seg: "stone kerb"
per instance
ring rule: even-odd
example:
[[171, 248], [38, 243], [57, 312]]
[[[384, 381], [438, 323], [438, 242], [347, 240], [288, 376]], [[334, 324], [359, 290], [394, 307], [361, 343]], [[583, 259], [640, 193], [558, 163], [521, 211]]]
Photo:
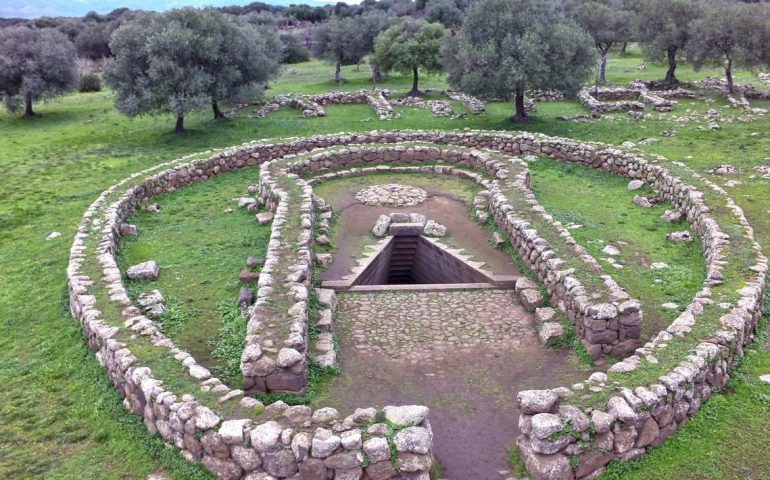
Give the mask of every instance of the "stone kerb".
[[[225, 478], [238, 478], [251, 468], [277, 472], [286, 464], [278, 478], [292, 476], [302, 451], [289, 448], [293, 441], [271, 443], [265, 452], [252, 445], [244, 451], [218, 449], [218, 441], [228, 435], [220, 417], [190, 393], [182, 395], [165, 390], [162, 383], [127, 347], [133, 342], [125, 327], [107, 319], [108, 307], [99, 303], [104, 294], [129, 314], [131, 310], [118, 283], [121, 274], [110, 260], [116, 246], [110, 239], [94, 240], [92, 233], [118, 233], [120, 222], [137, 203], [156, 195], [228, 170], [322, 147], [359, 143], [387, 143], [418, 141], [491, 149], [509, 154], [532, 153], [603, 169], [634, 179], [644, 180], [685, 214], [688, 222], [700, 235], [708, 272], [704, 285], [682, 315], [664, 331], [610, 371], [621, 387], [607, 387], [608, 377], [597, 374], [570, 389], [524, 392], [519, 397], [523, 435], [519, 440], [520, 450], [534, 478], [571, 478], [595, 475], [612, 459], [628, 460], [644, 453], [648, 447], [659, 445], [721, 385], [751, 338], [761, 307], [767, 263], [740, 208], [718, 186], [704, 182], [714, 193], [704, 194], [643, 157], [599, 145], [525, 134], [516, 136], [501, 133], [375, 132], [290, 140], [277, 144], [261, 142], [174, 167], [141, 182], [137, 174], [104, 192], [86, 212], [72, 247], [68, 275], [72, 313], [82, 326], [87, 340], [131, 411], [143, 416], [149, 431], [158, 432], [167, 443], [177, 445], [190, 460], [202, 458], [207, 466]], [[622, 373], [652, 361], [658, 355], [669, 373], [658, 378], [624, 386]], [[736, 260], [731, 243], [743, 241], [753, 252], [749, 271], [726, 267]], [[721, 222], [733, 221], [740, 233], [726, 237], [704, 199], [716, 194], [727, 206], [715, 209]], [[246, 432], [284, 429], [268, 438], [283, 438], [285, 430], [281, 416], [277, 425], [258, 419], [241, 430], [247, 443], [254, 437]], [[589, 397], [611, 393], [605, 407], [583, 410], [573, 394], [590, 389]], [[712, 299], [713, 293], [738, 288], [738, 299], [726, 314]], [[105, 206], [130, 179], [138, 183], [122, 201], [128, 207], [110, 209]], [[691, 342], [695, 348], [679, 353], [663, 347], [678, 340]], [[98, 257], [103, 276], [94, 278], [85, 273]], [[219, 388], [207, 380], [201, 381], [201, 394]], [[333, 470], [341, 464], [324, 462], [324, 468]], [[288, 408], [267, 406], [272, 414]], [[577, 468], [573, 468], [568, 456], [575, 456]], [[245, 398], [238, 403], [253, 404], [253, 399]], [[163, 342], [156, 348], [176, 348]], [[319, 430], [321, 442], [329, 434]]]
[[[131, 188], [114, 203], [107, 205], [107, 200], [115, 194], [119, 186], [109, 188], [88, 208], [73, 244], [68, 272], [72, 314], [81, 324], [88, 342], [130, 411], [143, 417], [147, 430], [161, 436], [166, 443], [177, 447], [188, 460], [202, 462], [210, 471], [225, 479], [251, 478], [255, 475], [266, 478], [294, 478], [298, 473], [316, 478], [341, 477], [360, 478], [365, 470], [371, 478], [421, 479], [431, 467], [431, 430], [425, 407], [414, 406], [360, 409], [343, 419], [336, 410], [327, 408], [314, 411], [304, 406], [290, 407], [282, 402], [269, 405], [255, 418], [225, 419], [218, 412], [223, 404], [237, 402], [240, 410], [263, 409], [261, 402], [230, 390], [214, 378], [201, 378], [200, 391], [219, 395], [219, 406], [210, 408], [190, 393], [173, 392], [132, 354], [121, 328], [106, 322], [99, 308], [110, 308], [105, 305], [97, 305], [97, 297], [89, 292], [98, 282], [105, 281], [111, 301], [123, 307], [123, 313], [132, 313], [130, 302], [120, 284], [120, 273], [114, 261], [115, 237], [121, 218], [145, 192], [160, 193], [158, 178], [176, 178], [179, 182], [164, 187], [172, 190], [186, 181], [177, 176], [184, 171], [201, 179], [221, 166], [219, 160], [208, 164], [188, 165], [165, 172], [140, 188]], [[104, 273], [104, 278], [92, 278], [82, 272], [94, 244], [90, 234], [102, 232], [104, 237], [94, 246]], [[182, 354], [169, 339], [153, 346]], [[150, 320], [139, 333], [154, 336], [159, 334]], [[388, 429], [381, 418], [396, 424], [393, 440], [387, 437]], [[232, 156], [233, 166], [242, 162]], [[390, 455], [395, 448], [397, 458]]]
[[[466, 175], [490, 191], [490, 206], [499, 229], [507, 233], [513, 246], [526, 265], [546, 286], [553, 304], [566, 312], [587, 349], [593, 355], [613, 354], [624, 357], [640, 346], [642, 314], [640, 302], [631, 299], [603, 270], [599, 263], [575, 242], [568, 230], [546, 213], [529, 188], [527, 167], [523, 161], [490, 152], [454, 147], [441, 147], [429, 144], [403, 144], [391, 146], [368, 147], [359, 145], [349, 145], [339, 150], [315, 151], [299, 160], [292, 159], [286, 169], [300, 175], [344, 168], [343, 176], [387, 171], [388, 165], [371, 166], [358, 169], [357, 165], [373, 162], [378, 159], [384, 163], [422, 163], [442, 160], [461, 165], [467, 165], [486, 173], [491, 178], [484, 181], [480, 175]], [[526, 217], [540, 214], [544, 220], [541, 227], [554, 231], [550, 238], [563, 238], [577, 260], [571, 263], [581, 271], [575, 276], [575, 268], [569, 269], [563, 266], [568, 262], [558, 256], [555, 249], [530, 224]], [[467, 174], [459, 169], [437, 165], [425, 165], [414, 169], [424, 173], [445, 173], [462, 176]], [[314, 177], [313, 182], [334, 178], [340, 173], [331, 172]], [[581, 283], [577, 277], [581, 275], [596, 277], [600, 282]], [[516, 202], [508, 201], [511, 194], [522, 198]], [[512, 171], [521, 172], [516, 178], [512, 178]], [[518, 203], [522, 207], [514, 208], [511, 203]]]

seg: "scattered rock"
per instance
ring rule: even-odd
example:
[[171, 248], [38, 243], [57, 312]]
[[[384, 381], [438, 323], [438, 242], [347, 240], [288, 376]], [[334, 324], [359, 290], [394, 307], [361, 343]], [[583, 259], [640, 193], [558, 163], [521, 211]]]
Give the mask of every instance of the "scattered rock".
[[260, 274], [257, 272], [253, 272], [246, 270], [242, 270], [239, 276], [239, 279], [242, 284], [247, 284], [253, 282], [258, 282]]
[[386, 419], [392, 423], [398, 425], [419, 425], [427, 417], [429, 410], [427, 407], [419, 405], [408, 405], [404, 406], [388, 406], [384, 407], [383, 411]]
[[325, 253], [319, 253], [317, 254], [316, 255], [316, 262], [317, 264], [322, 266], [326, 266], [330, 265], [333, 261], [333, 257], [331, 254]]
[[503, 237], [499, 232], [495, 231], [494, 233], [493, 231], [493, 241], [496, 247], [499, 247], [505, 243], [505, 239]]
[[639, 206], [643, 208], [652, 208], [653, 204], [648, 197], [642, 196], [638, 196], [638, 195], [634, 197], [633, 202], [634, 203]]
[[46, 238], [46, 240], [51, 240], [57, 238], [61, 236], [61, 233], [56, 231], [52, 231]]
[[264, 264], [264, 259], [262, 258], [257, 258], [252, 256], [248, 256], [250, 257], [247, 257], [246, 263], [249, 268], [253, 268], [260, 265]]
[[656, 270], [669, 268], [669, 265], [663, 262], [655, 262], [650, 265], [650, 267], [651, 269]]
[[727, 164], [722, 164], [707, 170], [707, 172], [712, 174], [721, 176], [732, 175], [737, 175], [741, 173], [739, 169], [733, 165]]
[[138, 234], [138, 230], [136, 226], [132, 224], [122, 224], [120, 227], [120, 235], [123, 236], [135, 236]]
[[161, 316], [165, 313], [165, 299], [159, 290], [156, 289], [142, 293], [137, 299], [137, 302], [145, 314], [150, 317], [155, 319]]
[[382, 237], [386, 235], [391, 222], [390, 216], [384, 214], [379, 217], [372, 230], [373, 235], [377, 237]]
[[673, 232], [666, 235], [666, 240], [673, 242], [692, 242], [693, 239], [689, 231], [682, 231], [678, 232]]
[[128, 278], [132, 280], [156, 280], [159, 275], [159, 268], [155, 261], [148, 261], [129, 267], [126, 273]]
[[437, 237], [444, 237], [447, 230], [445, 226], [439, 224], [432, 220], [428, 220], [425, 224], [424, 231], [425, 236]]
[[264, 212], [256, 214], [256, 219], [259, 225], [265, 225], [269, 223], [273, 220], [274, 216], [275, 215], [271, 212]]
[[535, 319], [537, 323], [544, 324], [542, 323], [551, 322], [555, 318], [556, 312], [553, 308], [549, 307], [539, 307], [541, 308], [536, 308], [535, 313]]
[[145, 211], [152, 213], [158, 213], [161, 211], [161, 207], [157, 204], [149, 204], [151, 205], [146, 205], [144, 208]]
[[531, 289], [527, 289], [519, 292], [519, 297], [522, 304], [527, 311], [533, 312], [542, 304], [543, 300], [543, 296], [539, 290]]
[[564, 336], [564, 329], [561, 323], [557, 322], [545, 322], [541, 327], [539, 333], [539, 337], [543, 345], [551, 345], [559, 339]]
[[627, 189], [632, 191], [635, 190], [641, 189], [644, 185], [644, 181], [640, 180], [632, 180], [627, 184]]
[[240, 307], [248, 307], [254, 303], [254, 295], [251, 289], [247, 287], [242, 287], [240, 290], [238, 299], [237, 304]]
[[759, 378], [762, 382], [770, 384], [770, 374], [764, 374], [766, 375], [761, 375]]
[[662, 216], [661, 218], [665, 221], [668, 222], [674, 222], [679, 221], [682, 217], [682, 213], [677, 211], [666, 210]]
[[606, 245], [601, 251], [607, 255], [614, 256], [620, 255], [620, 250], [616, 247], [612, 245]]

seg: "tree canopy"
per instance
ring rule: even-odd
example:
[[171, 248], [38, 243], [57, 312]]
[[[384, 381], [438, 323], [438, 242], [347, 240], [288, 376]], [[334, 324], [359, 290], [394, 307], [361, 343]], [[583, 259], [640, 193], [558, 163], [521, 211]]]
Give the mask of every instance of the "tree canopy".
[[527, 118], [524, 109], [524, 89], [557, 89], [572, 94], [578, 91], [591, 72], [595, 57], [592, 38], [573, 21], [564, 17], [552, 2], [537, 0], [484, 0], [471, 7], [459, 34], [448, 42], [442, 52], [450, 83], [453, 87], [471, 94], [492, 98], [514, 100], [516, 111], [513, 121], [523, 121]]
[[671, 84], [679, 83], [675, 76], [677, 54], [685, 48], [690, 38], [690, 27], [697, 14], [697, 9], [692, 0], [648, 0], [638, 3], [636, 29], [636, 34], [642, 48], [643, 55], [649, 60], [658, 61], [664, 54], [668, 62], [668, 69], [664, 81]]
[[341, 66], [359, 63], [365, 54], [361, 47], [362, 39], [362, 31], [358, 26], [357, 20], [350, 17], [340, 18], [335, 17], [314, 29], [313, 36], [312, 52], [318, 57], [335, 65], [335, 74], [334, 78], [336, 83], [341, 83], [342, 79], [340, 74]]
[[756, 4], [717, 2], [702, 5], [702, 15], [693, 22], [687, 55], [697, 69], [708, 62], [723, 62], [727, 84], [727, 89], [731, 94], [734, 90], [732, 68], [736, 63], [745, 66], [753, 66], [770, 61], [770, 22], [766, 19], [770, 18], [770, 5], [764, 3]]
[[15, 113], [24, 103], [26, 116], [34, 116], [33, 102], [54, 97], [74, 89], [77, 84], [77, 73], [75, 48], [65, 35], [56, 30], [50, 29], [37, 30], [23, 27], [0, 28], [0, 93], [7, 109]]
[[606, 83], [606, 69], [607, 55], [614, 44], [627, 42], [631, 36], [632, 22], [632, 12], [590, 0], [578, 6], [574, 12], [574, 17], [578, 24], [590, 34], [599, 53], [599, 66], [597, 74], [597, 83]]
[[449, 32], [445, 27], [437, 23], [430, 23], [423, 21], [405, 21], [388, 28], [376, 38], [372, 63], [384, 73], [393, 70], [403, 73], [413, 73], [413, 84], [409, 95], [418, 95], [418, 89], [419, 69], [428, 74], [434, 74], [442, 71], [442, 64], [440, 58], [440, 50], [443, 42]]
[[155, 114], [169, 112], [177, 116], [176, 132], [184, 131], [184, 115], [201, 108], [209, 101], [216, 117], [221, 117], [217, 103], [224, 101], [238, 102], [258, 99], [267, 81], [276, 75], [282, 48], [276, 36], [250, 24], [239, 26], [222, 13], [209, 9], [184, 8], [138, 19], [122, 26], [113, 34], [110, 47], [115, 57], [105, 64], [105, 80], [116, 93], [116, 108], [129, 116], [147, 113]]

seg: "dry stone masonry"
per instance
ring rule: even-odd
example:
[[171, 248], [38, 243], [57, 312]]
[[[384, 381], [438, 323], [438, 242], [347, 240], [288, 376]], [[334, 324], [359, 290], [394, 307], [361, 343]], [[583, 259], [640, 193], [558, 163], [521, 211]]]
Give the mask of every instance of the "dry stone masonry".
[[[332, 408], [291, 407], [280, 401], [265, 406], [249, 392], [304, 392], [309, 361], [331, 337], [318, 338], [314, 346], [309, 345], [308, 324], [310, 320], [331, 333], [336, 299], [332, 291], [316, 290], [312, 284], [314, 226], [323, 223], [311, 186], [329, 172], [375, 173], [392, 164], [410, 164], [419, 171], [469, 176], [487, 189], [476, 208], [487, 213], [547, 291], [552, 306], [565, 312], [583, 342], [595, 355], [613, 353], [624, 358], [609, 369], [569, 388], [519, 392], [517, 402], [520, 412], [519, 452], [535, 480], [596, 477], [609, 461], [634, 459], [663, 442], [722, 385], [753, 335], [760, 311], [768, 264], [743, 213], [722, 188], [680, 163], [597, 144], [537, 135], [474, 131], [461, 132], [398, 131], [334, 135], [251, 143], [228, 150], [185, 157], [136, 174], [107, 189], [87, 210], [73, 243], [68, 270], [71, 312], [129, 411], [142, 417], [147, 428], [192, 461], [199, 461], [222, 479], [284, 478], [427, 479], [432, 465], [432, 433], [425, 406], [362, 408], [345, 417]], [[235, 169], [260, 165], [257, 195], [273, 215], [270, 240], [254, 305], [250, 307], [242, 363], [245, 391], [229, 388], [166, 337], [127, 295], [114, 256], [125, 219], [154, 196]], [[643, 181], [684, 218], [703, 251], [707, 273], [700, 290], [671, 325], [641, 345], [642, 304], [630, 298], [573, 239], [567, 229], [542, 209], [529, 188], [529, 171], [518, 155], [542, 155]], [[145, 362], [146, 351], [156, 351], [154, 361], [164, 362], [163, 372], [176, 372], [175, 382], [165, 382]], [[322, 310], [311, 320], [307, 302], [315, 294]], [[546, 322], [554, 317], [532, 298], [536, 316]]]

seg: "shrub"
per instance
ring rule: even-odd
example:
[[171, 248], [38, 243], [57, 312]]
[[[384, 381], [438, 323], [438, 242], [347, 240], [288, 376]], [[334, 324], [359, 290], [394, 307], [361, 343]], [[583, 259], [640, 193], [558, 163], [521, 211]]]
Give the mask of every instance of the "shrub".
[[100, 76], [97, 72], [89, 71], [82, 74], [79, 81], [79, 86], [78, 88], [79, 92], [96, 92], [101, 91], [102, 85]]

